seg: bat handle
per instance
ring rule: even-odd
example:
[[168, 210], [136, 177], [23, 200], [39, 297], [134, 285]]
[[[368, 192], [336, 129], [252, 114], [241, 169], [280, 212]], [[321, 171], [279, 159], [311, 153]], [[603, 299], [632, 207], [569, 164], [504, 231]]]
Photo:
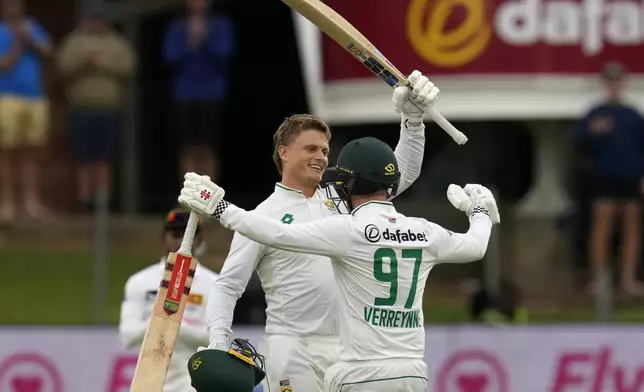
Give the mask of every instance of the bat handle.
[[178, 253], [180, 253], [186, 256], [192, 256], [192, 246], [196, 231], [199, 221], [199, 215], [191, 210], [189, 218], [182, 240]]
[[433, 120], [447, 133], [448, 133], [457, 144], [462, 145], [466, 143], [468, 139], [465, 134], [464, 134], [457, 129], [434, 108], [435, 107], [430, 106], [428, 111]]

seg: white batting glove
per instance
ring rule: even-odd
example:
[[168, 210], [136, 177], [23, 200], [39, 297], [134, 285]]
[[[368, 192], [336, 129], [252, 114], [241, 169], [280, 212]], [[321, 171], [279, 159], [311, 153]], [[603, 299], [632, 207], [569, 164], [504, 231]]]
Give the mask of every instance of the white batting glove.
[[469, 184], [464, 188], [454, 184], [450, 184], [447, 191], [447, 197], [451, 204], [456, 208], [464, 212], [469, 217], [474, 214], [481, 213], [488, 215], [494, 224], [500, 223], [500, 215], [494, 197], [489, 189], [479, 184]]
[[436, 102], [439, 96], [440, 91], [430, 80], [419, 71], [415, 70], [408, 78], [409, 86], [400, 86], [394, 90], [392, 98], [393, 105], [396, 112], [401, 114], [403, 127], [408, 130], [421, 130], [423, 118], [430, 106]]
[[225, 190], [212, 182], [209, 177], [190, 172], [185, 174], [183, 187], [178, 200], [180, 204], [196, 212], [201, 215], [212, 216], [225, 195]]

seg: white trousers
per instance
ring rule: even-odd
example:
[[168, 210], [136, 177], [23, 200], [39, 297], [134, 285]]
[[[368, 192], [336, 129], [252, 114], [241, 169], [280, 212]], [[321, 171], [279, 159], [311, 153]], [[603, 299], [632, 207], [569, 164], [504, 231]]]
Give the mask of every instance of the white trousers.
[[427, 367], [423, 360], [413, 360], [391, 359], [393, 360], [381, 361], [341, 362], [331, 367], [327, 372], [325, 380], [324, 392], [427, 392], [428, 388]]
[[338, 362], [340, 347], [339, 337], [309, 336], [266, 335], [260, 340], [258, 351], [265, 356], [265, 366], [266, 376], [262, 384], [263, 392], [323, 392], [325, 374], [332, 365]]

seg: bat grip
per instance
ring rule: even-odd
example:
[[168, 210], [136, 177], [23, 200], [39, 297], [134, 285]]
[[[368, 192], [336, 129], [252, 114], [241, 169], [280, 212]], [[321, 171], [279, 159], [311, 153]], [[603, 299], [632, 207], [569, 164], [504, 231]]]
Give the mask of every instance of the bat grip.
[[186, 256], [192, 256], [192, 246], [199, 220], [199, 215], [191, 210], [189, 218], [182, 240], [178, 253], [182, 254]]
[[457, 129], [434, 108], [435, 107], [430, 106], [428, 112], [432, 118], [446, 133], [450, 135], [457, 144], [462, 145], [466, 143], [468, 139], [465, 135]]

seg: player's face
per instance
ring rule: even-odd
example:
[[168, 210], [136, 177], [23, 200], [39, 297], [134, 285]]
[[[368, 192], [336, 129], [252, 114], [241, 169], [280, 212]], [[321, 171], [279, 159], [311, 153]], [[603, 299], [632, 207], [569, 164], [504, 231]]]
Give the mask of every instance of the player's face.
[[289, 145], [284, 147], [283, 155], [283, 172], [288, 174], [293, 177], [299, 178], [306, 183], [314, 183], [316, 186], [322, 179], [323, 174], [328, 165], [328, 160], [329, 144], [326, 135], [322, 132], [315, 130], [307, 130], [300, 133]]
[[[179, 250], [184, 231], [183, 229], [178, 229], [176, 230], [169, 230], [165, 232], [163, 237], [163, 241], [166, 247], [166, 252], [176, 252]], [[202, 239], [201, 232], [196, 232], [193, 242], [193, 250], [201, 244]]]

